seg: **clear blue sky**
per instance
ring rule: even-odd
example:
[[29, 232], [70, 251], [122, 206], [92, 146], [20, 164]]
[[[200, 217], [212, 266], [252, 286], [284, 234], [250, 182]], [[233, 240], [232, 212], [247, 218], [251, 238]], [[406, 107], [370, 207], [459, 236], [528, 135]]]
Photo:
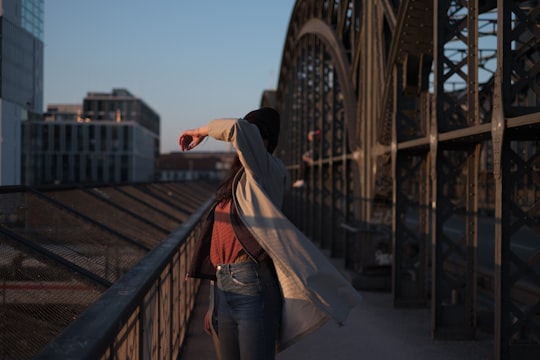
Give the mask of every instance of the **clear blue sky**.
[[[183, 129], [197, 127], [216, 117], [240, 117], [259, 106], [262, 93], [265, 89], [275, 89], [277, 85], [284, 41], [295, 0], [205, 0], [99, 0], [85, 1], [63, 0], [45, 0], [44, 47], [44, 105], [55, 103], [81, 103], [87, 92], [109, 92], [114, 88], [125, 88], [142, 99], [161, 116], [161, 152], [178, 151], [177, 138]], [[200, 150], [226, 150], [227, 146], [210, 140], [200, 146]]]

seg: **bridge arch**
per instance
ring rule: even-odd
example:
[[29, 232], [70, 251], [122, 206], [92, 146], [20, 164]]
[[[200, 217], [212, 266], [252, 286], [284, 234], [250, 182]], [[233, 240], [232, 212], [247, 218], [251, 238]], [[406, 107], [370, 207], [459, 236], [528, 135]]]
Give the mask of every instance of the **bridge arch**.
[[[309, 184], [317, 184], [318, 192], [310, 195], [314, 206], [303, 208], [304, 201], [293, 201], [295, 210], [291, 214], [310, 213], [308, 217], [297, 216], [297, 222], [305, 221], [311, 223], [305, 227], [310, 229], [315, 241], [325, 247], [332, 247], [335, 253], [343, 253], [343, 243], [331, 242], [332, 238], [339, 238], [340, 225], [353, 217], [355, 189], [359, 187], [359, 167], [353, 158], [354, 150], [349, 145], [358, 143], [351, 135], [357, 133], [356, 126], [357, 101], [353, 84], [350, 77], [351, 67], [346, 48], [332, 24], [310, 14], [314, 11], [313, 2], [298, 2], [293, 13], [284, 49], [277, 100], [284, 119], [283, 130], [286, 137], [281, 139], [289, 145], [280, 147], [282, 157], [290, 168], [294, 180], [302, 178]], [[316, 154], [313, 165], [306, 168], [302, 162], [303, 154], [310, 149]], [[322, 133], [316, 142], [310, 142], [307, 135], [311, 130], [318, 130]], [[300, 198], [308, 195], [304, 191], [295, 194]]]
[[[524, 348], [540, 349], [536, 340], [540, 334], [525, 328], [526, 324], [537, 323], [540, 300], [516, 299], [514, 294], [533, 289], [536, 295], [540, 294], [540, 272], [536, 255], [540, 250], [540, 148], [537, 135], [540, 131], [539, 34], [529, 24], [537, 22], [540, 5], [538, 1], [454, 0], [343, 0], [298, 0], [293, 10], [283, 52], [276, 102], [284, 120], [284, 137], [277, 151], [289, 168], [294, 179], [302, 174], [302, 153], [311, 145], [305, 135], [315, 127], [322, 131], [322, 138], [314, 147], [319, 156], [307, 169], [306, 187], [293, 190], [288, 200], [288, 214], [312, 240], [336, 256], [348, 255], [347, 245], [354, 235], [344, 229], [369, 229], [376, 225], [390, 230], [393, 260], [392, 293], [397, 306], [431, 306], [433, 310], [432, 332], [435, 338], [474, 338], [478, 308], [478, 279], [495, 283], [491, 297], [495, 326], [495, 354], [532, 354]], [[490, 223], [497, 239], [482, 243], [483, 221]], [[535, 238], [526, 255], [513, 249], [523, 247], [523, 232]], [[414, 282], [404, 278], [412, 266], [417, 268]], [[416, 249], [414, 261], [404, 255], [412, 245]], [[495, 254], [489, 259], [481, 259], [486, 252]], [[509, 319], [514, 319], [523, 326], [512, 326]], [[525, 339], [523, 348], [516, 340]]]
[[[346, 52], [340, 40], [330, 26], [320, 19], [309, 19], [302, 27], [298, 34], [298, 38], [295, 44], [296, 47], [302, 47], [301, 43], [303, 38], [312, 35], [321, 40], [325, 46], [323, 50], [329, 53], [330, 58], [333, 65], [336, 76], [339, 82], [343, 99], [343, 105], [345, 116], [345, 121], [347, 128], [348, 134], [356, 134], [356, 119], [357, 100], [355, 96], [354, 86], [350, 78], [351, 67], [347, 57]], [[349, 140], [350, 143], [354, 143], [354, 138]]]
[[[311, 230], [317, 243], [331, 247], [336, 254], [342, 253], [344, 244], [332, 239], [342, 239], [342, 225], [346, 223], [369, 222], [372, 218], [385, 219], [389, 227], [390, 209], [387, 204], [374, 210], [373, 198], [383, 198], [377, 194], [376, 183], [382, 184], [386, 203], [391, 199], [389, 154], [374, 156], [371, 148], [381, 148], [376, 135], [380, 127], [375, 120], [379, 111], [379, 99], [383, 96], [384, 68], [396, 20], [395, 8], [384, 1], [385, 6], [376, 6], [371, 2], [349, 1], [298, 1], [293, 10], [283, 52], [279, 84], [277, 92], [277, 102], [284, 119], [284, 126], [288, 139], [286, 145], [279, 148], [295, 179], [302, 176], [302, 154], [311, 145], [306, 139], [307, 132], [315, 127], [320, 128], [323, 134], [321, 140], [314, 148], [319, 155], [318, 162], [309, 168], [310, 185], [318, 184], [316, 193], [309, 196], [316, 206], [302, 209], [302, 193], [293, 201], [300, 211], [293, 211], [291, 216], [309, 211], [309, 217], [297, 220], [315, 224], [316, 229]], [[323, 215], [325, 208], [340, 209], [329, 217]]]

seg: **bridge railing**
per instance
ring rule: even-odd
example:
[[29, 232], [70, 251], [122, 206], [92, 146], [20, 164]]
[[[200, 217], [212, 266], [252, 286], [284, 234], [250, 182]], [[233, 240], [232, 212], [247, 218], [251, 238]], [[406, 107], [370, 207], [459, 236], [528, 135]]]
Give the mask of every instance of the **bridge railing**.
[[118, 281], [111, 286], [99, 299], [49, 343], [35, 359], [99, 359], [122, 358], [148, 359], [177, 358], [184, 344], [187, 328], [194, 305], [200, 282], [194, 279], [186, 280], [186, 273], [194, 248], [195, 242], [200, 232], [204, 216], [212, 203], [209, 199], [205, 204], [138, 263]]

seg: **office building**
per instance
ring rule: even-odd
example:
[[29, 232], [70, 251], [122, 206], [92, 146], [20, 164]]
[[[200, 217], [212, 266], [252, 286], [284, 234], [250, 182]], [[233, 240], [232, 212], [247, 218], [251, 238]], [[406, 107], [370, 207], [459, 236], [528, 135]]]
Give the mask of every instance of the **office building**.
[[112, 94], [98, 93], [88, 93], [82, 104], [49, 104], [42, 122], [32, 124], [33, 133], [38, 134], [34, 139], [36, 145], [35, 156], [39, 165], [35, 167], [35, 184], [105, 183], [144, 182], [153, 181], [155, 177], [155, 167], [156, 153], [159, 154], [159, 116], [141, 100], [133, 96], [126, 90], [113, 90]]
[[122, 122], [125, 121], [134, 121], [155, 135], [156, 135], [153, 146], [155, 157], [159, 157], [160, 141], [160, 117], [156, 112], [141, 99], [135, 96], [125, 89], [113, 89], [111, 93], [97, 92], [89, 92], [83, 101], [83, 117], [95, 122], [106, 121]]

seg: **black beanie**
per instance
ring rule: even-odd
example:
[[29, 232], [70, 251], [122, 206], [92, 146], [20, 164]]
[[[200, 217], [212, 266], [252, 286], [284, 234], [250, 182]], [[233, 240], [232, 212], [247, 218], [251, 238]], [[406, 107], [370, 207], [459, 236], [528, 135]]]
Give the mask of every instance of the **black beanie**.
[[262, 138], [268, 140], [268, 152], [273, 153], [278, 143], [279, 138], [280, 126], [280, 114], [275, 109], [268, 107], [264, 107], [250, 112], [243, 118], [251, 123], [255, 124], [258, 128], [261, 134]]

